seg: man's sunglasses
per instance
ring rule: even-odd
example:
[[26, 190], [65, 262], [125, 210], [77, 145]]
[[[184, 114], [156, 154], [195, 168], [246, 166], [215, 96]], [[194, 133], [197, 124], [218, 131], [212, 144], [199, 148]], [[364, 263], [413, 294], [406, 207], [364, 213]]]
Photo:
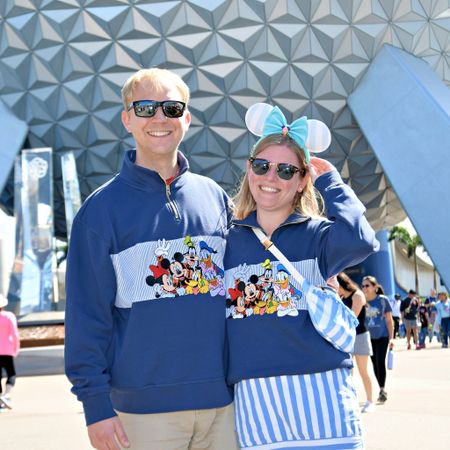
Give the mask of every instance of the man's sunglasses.
[[272, 165], [276, 166], [276, 170], [278, 177], [284, 180], [291, 180], [295, 173], [300, 172], [301, 176], [305, 176], [306, 172], [305, 168], [301, 169], [293, 165], [286, 163], [277, 163], [271, 162], [265, 159], [251, 157], [253, 158], [249, 158], [250, 166], [253, 172], [257, 175], [262, 175], [266, 174], [269, 170]]
[[171, 118], [179, 118], [183, 116], [185, 110], [186, 104], [180, 101], [167, 100], [163, 101], [145, 100], [139, 100], [133, 102], [128, 105], [127, 111], [129, 111], [133, 108], [136, 116], [149, 118], [155, 115], [158, 107], [161, 107], [163, 112], [166, 117]]
[[362, 284], [362, 288], [369, 288], [373, 285], [368, 284]]

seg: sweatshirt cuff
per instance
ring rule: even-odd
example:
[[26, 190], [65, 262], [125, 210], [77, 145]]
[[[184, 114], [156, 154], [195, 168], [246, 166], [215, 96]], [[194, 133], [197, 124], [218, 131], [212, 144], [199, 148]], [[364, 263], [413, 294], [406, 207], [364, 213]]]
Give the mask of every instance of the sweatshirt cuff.
[[82, 400], [85, 415], [86, 425], [88, 426], [94, 423], [113, 417], [117, 415], [112, 405], [109, 393], [101, 393], [103, 394], [93, 395], [88, 397]]

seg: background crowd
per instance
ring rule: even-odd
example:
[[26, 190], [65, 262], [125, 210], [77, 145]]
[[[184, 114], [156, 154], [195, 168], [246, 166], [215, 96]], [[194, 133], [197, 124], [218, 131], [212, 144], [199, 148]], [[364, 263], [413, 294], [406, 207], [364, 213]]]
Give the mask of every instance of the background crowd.
[[344, 303], [357, 315], [359, 323], [353, 356], [365, 389], [366, 401], [362, 408], [362, 412], [371, 412], [375, 410], [375, 404], [372, 399], [372, 387], [373, 383], [368, 368], [368, 355], [371, 359], [376, 380], [379, 387], [378, 404], [383, 404], [387, 399], [387, 393], [385, 389], [387, 369], [393, 367], [393, 354], [388, 357], [388, 351], [392, 352], [394, 348], [394, 343], [401, 346], [401, 339], [405, 339], [406, 349], [426, 350], [426, 344], [433, 342], [433, 338], [444, 348], [448, 348], [450, 329], [450, 303], [446, 292], [437, 292], [432, 288], [429, 297], [420, 297], [412, 288], [403, 300], [399, 293], [390, 298], [384, 294], [384, 289], [372, 275], [364, 277], [361, 284], [361, 288], [344, 273], [340, 273], [337, 277], [339, 284], [339, 293]]

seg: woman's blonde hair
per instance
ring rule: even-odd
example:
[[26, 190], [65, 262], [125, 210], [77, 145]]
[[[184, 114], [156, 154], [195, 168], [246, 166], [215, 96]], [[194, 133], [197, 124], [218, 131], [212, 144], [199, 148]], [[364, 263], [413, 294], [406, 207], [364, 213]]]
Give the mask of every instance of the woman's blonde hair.
[[[320, 217], [323, 213], [323, 200], [320, 194], [314, 187], [310, 177], [301, 193], [299, 191], [294, 198], [292, 206], [293, 211], [297, 211], [303, 215], [309, 217]], [[269, 146], [274, 145], [286, 146], [297, 156], [300, 162], [300, 170], [304, 169], [306, 174], [308, 171], [305, 156], [303, 151], [294, 140], [287, 136], [278, 134], [274, 135], [270, 135], [262, 139], [256, 144], [251, 153], [254, 158], [256, 156]], [[234, 216], [238, 219], [245, 219], [252, 211], [256, 210], [256, 203], [250, 191], [247, 173], [245, 173], [243, 177], [237, 192], [233, 199], [234, 206], [233, 211]]]
[[147, 82], [151, 83], [156, 91], [162, 90], [166, 87], [167, 82], [171, 82], [179, 91], [181, 95], [181, 101], [188, 104], [190, 97], [190, 89], [180, 76], [173, 72], [165, 69], [155, 68], [150, 68], [148, 69], [142, 69], [134, 73], [124, 84], [121, 91], [122, 99], [125, 111], [128, 109], [128, 106], [131, 101], [134, 88], [139, 84]]

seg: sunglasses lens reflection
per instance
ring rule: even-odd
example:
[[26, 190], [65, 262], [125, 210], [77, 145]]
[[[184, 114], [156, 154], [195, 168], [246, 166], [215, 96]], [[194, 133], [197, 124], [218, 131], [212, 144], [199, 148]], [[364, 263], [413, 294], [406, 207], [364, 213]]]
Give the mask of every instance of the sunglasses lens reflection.
[[282, 164], [278, 164], [278, 168], [277, 170], [279, 177], [285, 180], [290, 180], [298, 170], [297, 168], [289, 164], [281, 163]]
[[270, 167], [270, 163], [266, 160], [260, 159], [254, 159], [251, 163], [251, 167], [253, 171], [256, 175], [263, 175], [267, 173]]
[[141, 117], [147, 118], [152, 117], [156, 114], [157, 108], [161, 106], [163, 111], [164, 115], [169, 118], [177, 118], [182, 117], [184, 113], [185, 105], [183, 102], [175, 101], [164, 101], [160, 102], [149, 100], [144, 100], [142, 101], [137, 101], [133, 103], [133, 106], [136, 116]]
[[[290, 180], [299, 169], [293, 165], [286, 163], [279, 163], [275, 165], [277, 166], [277, 173], [280, 178], [284, 180]], [[266, 174], [269, 170], [271, 165], [270, 161], [263, 159], [250, 158], [251, 167], [253, 172], [257, 175], [262, 175]]]
[[139, 103], [134, 105], [135, 114], [140, 117], [151, 117], [155, 114], [156, 110], [153, 104]]
[[163, 111], [166, 116], [170, 118], [178, 118], [182, 116], [184, 112], [184, 108], [185, 106], [182, 102], [172, 101], [167, 101], [162, 104]]

